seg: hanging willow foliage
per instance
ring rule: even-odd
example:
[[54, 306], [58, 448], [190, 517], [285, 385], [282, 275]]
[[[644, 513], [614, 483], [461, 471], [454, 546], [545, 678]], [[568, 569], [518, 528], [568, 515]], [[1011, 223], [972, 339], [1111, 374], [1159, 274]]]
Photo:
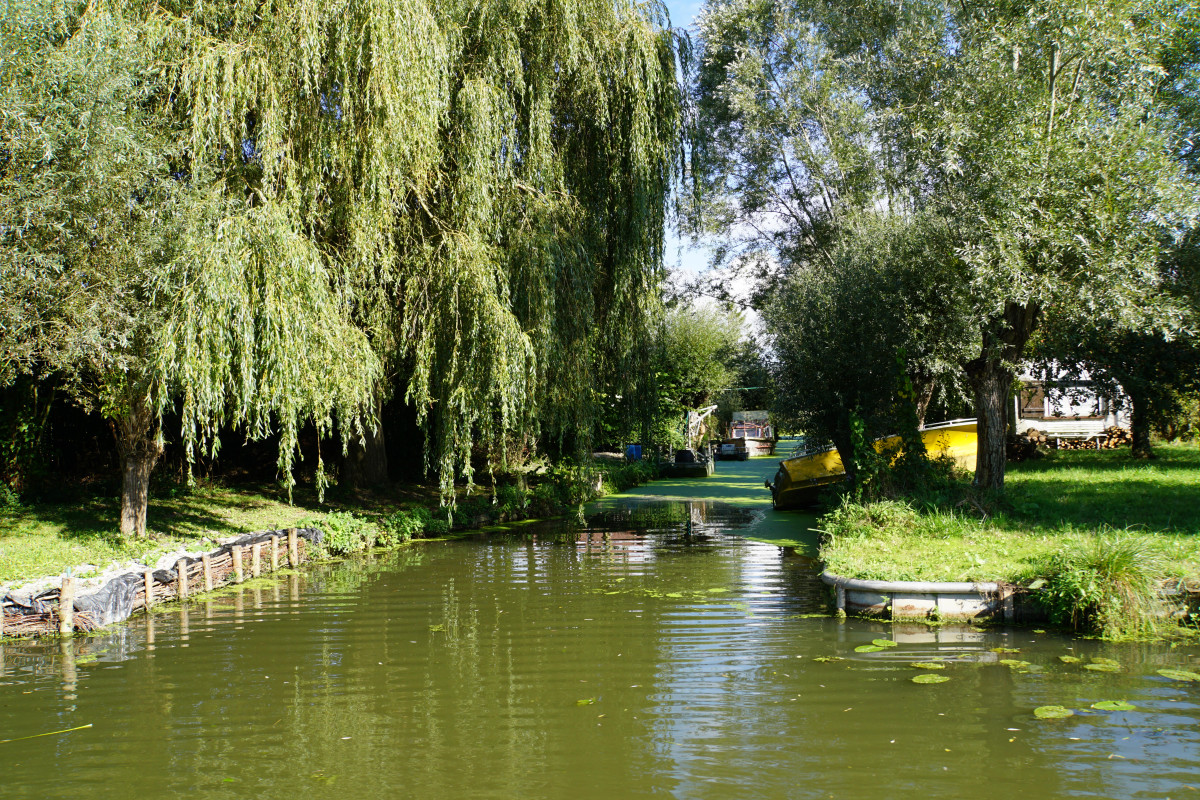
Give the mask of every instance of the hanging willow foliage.
[[462, 2], [438, 4], [421, 0], [305, 0], [277, 4], [254, 1], [198, 5], [187, 13], [195, 34], [180, 84], [190, 113], [192, 171], [224, 181], [228, 192], [254, 192], [281, 208], [335, 265], [329, 277], [427, 427], [430, 461], [448, 495], [456, 473], [471, 477], [471, 453], [477, 442], [488, 447], [491, 464], [505, 459], [504, 444], [512, 434], [588, 438], [595, 387], [611, 387], [631, 400], [647, 395], [646, 341], [657, 314], [665, 201], [680, 148], [680, 94], [676, 76], [682, 41], [667, 29], [661, 5], [612, 0]]
[[[38, 352], [17, 350], [18, 336], [6, 340], [2, 366], [13, 372], [45, 362], [80, 375], [77, 387], [100, 386], [98, 404], [114, 417], [136, 408], [182, 408], [185, 449], [217, 449], [221, 428], [238, 425], [255, 437], [282, 430], [280, 469], [289, 474], [301, 423], [359, 436], [377, 398], [399, 390], [416, 409], [429, 434], [427, 459], [448, 498], [457, 474], [471, 478], [472, 453], [486, 447], [489, 466], [504, 461], [506, 441], [547, 437], [585, 446], [599, 393], [620, 395], [630, 404], [649, 396], [648, 339], [657, 318], [665, 203], [680, 150], [680, 90], [676, 76], [685, 41], [667, 29], [662, 4], [615, 0], [510, 0], [438, 3], [433, 0], [172, 0], [10, 1], [3, 22], [18, 63], [0, 62], [6, 101], [4, 186], [5, 270], [26, 282], [3, 303], [28, 331], [85, 331], [77, 358], [50, 341]], [[106, 287], [104, 297], [84, 297], [76, 311], [52, 298], [80, 296], [79, 285]], [[23, 205], [40, 211], [37, 220], [18, 220]], [[80, 132], [101, 131], [103, 147]], [[77, 194], [55, 193], [65, 180]]]

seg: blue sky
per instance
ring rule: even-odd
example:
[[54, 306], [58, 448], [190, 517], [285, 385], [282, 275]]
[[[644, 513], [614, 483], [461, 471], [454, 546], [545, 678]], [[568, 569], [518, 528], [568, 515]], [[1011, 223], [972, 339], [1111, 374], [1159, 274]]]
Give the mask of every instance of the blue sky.
[[[687, 240], [681, 240], [674, 230], [667, 230], [665, 260], [672, 273], [697, 273], [705, 268], [708, 258], [707, 248], [691, 246]], [[672, 27], [691, 28], [691, 24], [703, 5], [702, 0], [664, 0], [669, 13]]]

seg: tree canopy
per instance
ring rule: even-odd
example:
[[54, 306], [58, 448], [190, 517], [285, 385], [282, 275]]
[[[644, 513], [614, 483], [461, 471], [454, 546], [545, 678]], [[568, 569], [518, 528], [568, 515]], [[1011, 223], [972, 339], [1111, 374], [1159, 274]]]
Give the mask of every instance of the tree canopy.
[[59, 375], [125, 429], [128, 447], [151, 465], [162, 444], [157, 422], [169, 408], [182, 411], [184, 447], [217, 447], [222, 428], [241, 427], [254, 437], [281, 430], [280, 469], [289, 475], [300, 423], [351, 436], [374, 424], [372, 410], [381, 398], [399, 390], [427, 426], [430, 462], [448, 495], [456, 475], [471, 476], [474, 444], [483, 443], [495, 463], [513, 432], [552, 436], [589, 427], [595, 409], [585, 400], [595, 383], [619, 385], [632, 405], [651, 395], [650, 334], [658, 317], [664, 208], [680, 147], [679, 36], [668, 30], [662, 6], [595, 0], [550, 5], [514, 0], [484, 4], [411, 0], [271, 3], [18, 0], [3, 10], [0, 85], [5, 112], [0, 133], [0, 379], [26, 370]]
[[1102, 316], [1128, 328], [1181, 320], [1181, 312], [1158, 292], [1161, 248], [1186, 229], [1195, 210], [1195, 188], [1178, 158], [1185, 102], [1168, 101], [1165, 85], [1183, 91], [1186, 82], [1167, 78], [1189, 74], [1185, 29], [1194, 29], [1194, 10], [1183, 4], [1121, 0], [973, 5], [883, 0], [768, 2], [757, 0], [712, 0], [701, 17], [702, 62], [696, 87], [702, 143], [694, 159], [699, 212], [706, 229], [733, 231], [751, 244], [769, 297], [775, 274], [823, 268], [852, 211], [910, 218], [922, 213], [940, 216], [954, 233], [980, 345], [963, 364], [975, 388], [981, 435], [976, 481], [995, 489], [1003, 484], [1005, 415], [1013, 371], [1044, 309], [1052, 304], [1076, 315]]

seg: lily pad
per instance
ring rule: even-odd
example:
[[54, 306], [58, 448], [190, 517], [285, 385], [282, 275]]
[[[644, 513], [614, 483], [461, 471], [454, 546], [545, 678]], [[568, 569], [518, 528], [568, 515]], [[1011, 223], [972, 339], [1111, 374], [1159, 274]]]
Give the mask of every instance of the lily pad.
[[592, 697], [590, 698], [585, 698], [577, 700], [576, 703], [577, 706], [582, 706], [595, 704], [598, 698]]
[[1122, 672], [1123, 668], [1118, 664], [1100, 662], [1096, 662], [1084, 665], [1084, 668], [1088, 670], [1097, 672], [1114, 673]]
[[885, 649], [885, 648], [877, 646], [872, 644], [873, 645], [861, 645], [855, 648], [855, 652], [864, 653], [875, 652], [879, 652]]
[[991, 652], [998, 653], [1020, 653], [1020, 648], [998, 647], [994, 647], [996, 648], [991, 648]]
[[1037, 707], [1034, 711], [1035, 716], [1040, 719], [1054, 719], [1065, 718], [1074, 715], [1073, 711], [1064, 707], [1055, 705]]
[[843, 657], [833, 656], [821, 656], [813, 659], [813, 661], [822, 663], [842, 661], [845, 659]]
[[1188, 682], [1193, 682], [1200, 681], [1200, 674], [1190, 671], [1171, 669], [1160, 669], [1156, 671], [1158, 674], [1173, 680]]
[[872, 644], [876, 646], [881, 648], [885, 648], [896, 647], [897, 643], [891, 640], [881, 639], [873, 639]]
[[1093, 657], [1092, 660], [1093, 663], [1105, 664], [1116, 666], [1120, 666], [1120, 662], [1114, 659], [1103, 657]]
[[999, 659], [999, 664], [1016, 669], [1025, 669], [1030, 666], [1030, 662], [1016, 659]]
[[1118, 711], [1127, 711], [1136, 710], [1136, 706], [1123, 700], [1107, 700], [1091, 704], [1091, 708], [1099, 710]]
[[911, 679], [913, 683], [922, 684], [937, 684], [946, 682], [951, 679], [945, 675], [925, 674], [915, 676]]
[[908, 665], [914, 668], [932, 670], [940, 670], [945, 669], [945, 664], [940, 662], [932, 661], [922, 661], [918, 662], [912, 662]]
[[730, 590], [726, 588], [717, 588], [711, 588], [707, 589], [707, 593], [724, 593]]
[[1069, 655], [1060, 655], [1058, 657], [1061, 662], [1070, 664], [1083, 662], [1080, 657]]

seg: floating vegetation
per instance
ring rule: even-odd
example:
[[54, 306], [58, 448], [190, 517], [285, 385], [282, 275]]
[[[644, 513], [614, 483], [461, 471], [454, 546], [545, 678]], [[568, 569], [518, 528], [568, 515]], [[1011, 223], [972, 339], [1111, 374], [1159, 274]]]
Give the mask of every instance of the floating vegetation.
[[1070, 655], [1060, 655], [1058, 657], [1061, 662], [1069, 664], [1081, 663], [1083, 659], [1079, 657]]
[[1121, 666], [1119, 661], [1110, 658], [1102, 657], [1094, 657], [1092, 660], [1093, 663], [1101, 664], [1105, 664], [1115, 666]]
[[820, 656], [811, 660], [822, 663], [842, 661], [845, 659], [843, 657], [835, 656]]
[[1003, 659], [999, 660], [1000, 664], [1014, 669], [1023, 670], [1027, 670], [1031, 666], [1030, 662], [1016, 659]]
[[924, 661], [922, 662], [910, 662], [909, 666], [917, 669], [938, 670], [945, 669], [946, 665], [944, 663], [936, 661]]
[[1099, 661], [1084, 665], [1084, 669], [1097, 672], [1114, 673], [1122, 672], [1123, 668], [1118, 663], [1108, 663], [1105, 661]]
[[854, 651], [860, 653], [880, 652], [886, 648], [871, 644], [867, 645], [861, 645], [854, 648]]
[[1019, 648], [999, 647], [994, 647], [996, 648], [991, 648], [990, 652], [1006, 654], [1017, 653], [1021, 652]]
[[945, 675], [925, 674], [915, 676], [911, 680], [912, 682], [918, 684], [938, 684], [946, 682], [951, 679]]
[[1106, 711], [1129, 711], [1136, 710], [1136, 706], [1123, 700], [1106, 700], [1091, 704], [1091, 708]]
[[884, 648], [897, 647], [897, 643], [891, 640], [883, 639], [873, 639], [872, 644], [880, 648]]
[[1157, 673], [1172, 680], [1188, 682], [1196, 682], [1200, 681], [1200, 674], [1189, 671], [1173, 669], [1158, 669]]
[[1040, 706], [1034, 710], [1034, 715], [1040, 719], [1057, 719], [1069, 717], [1074, 715], [1073, 711], [1062, 706], [1054, 705]]
[[577, 700], [576, 703], [577, 706], [583, 706], [595, 704], [597, 702], [597, 698], [591, 697]]

